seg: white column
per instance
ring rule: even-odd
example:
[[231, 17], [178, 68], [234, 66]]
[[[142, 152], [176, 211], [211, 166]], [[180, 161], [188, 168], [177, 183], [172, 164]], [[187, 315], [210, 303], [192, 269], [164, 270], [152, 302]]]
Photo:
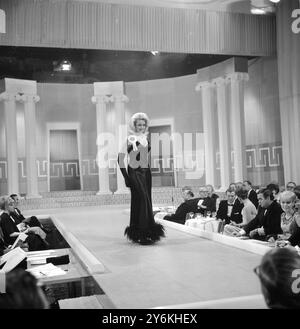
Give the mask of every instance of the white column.
[[106, 121], [107, 112], [106, 108], [106, 104], [110, 101], [110, 97], [104, 95], [92, 96], [92, 101], [96, 106], [96, 111], [97, 133], [97, 150], [98, 148], [97, 158], [99, 181], [99, 190], [96, 195], [106, 194], [110, 194], [109, 183], [109, 167], [107, 161], [107, 166], [102, 167], [99, 161], [98, 156], [100, 153], [103, 145], [99, 145], [99, 136], [102, 134], [107, 132]]
[[227, 103], [226, 92], [226, 79], [220, 77], [213, 81], [217, 87], [217, 105], [218, 117], [219, 137], [220, 163], [221, 190], [226, 190], [230, 184], [231, 174], [231, 150], [230, 145], [229, 120], [230, 116], [228, 107]]
[[212, 99], [213, 85], [210, 81], [197, 84], [196, 91], [202, 91], [202, 101], [203, 123], [204, 138], [205, 150], [205, 166], [206, 184], [210, 184], [214, 186], [216, 185], [215, 166], [216, 168], [216, 145], [215, 141], [214, 128], [215, 130], [214, 123], [213, 108]]
[[6, 92], [5, 92], [0, 95], [0, 101], [4, 101], [5, 119], [6, 141], [7, 170], [7, 194], [19, 194], [19, 186], [18, 163], [18, 159], [17, 136], [16, 115], [15, 96]]
[[247, 178], [246, 165], [245, 133], [245, 126], [244, 103], [244, 81], [248, 81], [249, 77], [247, 73], [234, 73], [227, 76], [231, 84], [231, 115], [232, 125], [231, 127], [234, 156], [234, 182], [242, 181]]
[[[122, 136], [121, 132], [122, 132], [125, 125], [126, 125], [125, 118], [125, 114], [124, 103], [129, 101], [128, 96], [124, 95], [117, 95], [119, 96], [114, 96], [115, 104], [115, 112], [116, 116], [115, 127], [115, 134], [117, 146], [117, 153], [121, 148], [122, 144], [126, 141], [126, 136]], [[129, 189], [126, 186], [121, 172], [118, 167], [117, 170], [117, 191], [114, 193], [120, 194], [129, 193]]]
[[24, 104], [24, 110], [25, 132], [25, 148], [26, 162], [27, 184], [27, 191], [26, 198], [29, 199], [37, 198], [41, 198], [38, 192], [38, 177], [37, 173], [36, 150], [36, 108], [35, 104], [40, 100], [40, 97], [36, 95], [28, 95], [16, 95], [16, 100]]

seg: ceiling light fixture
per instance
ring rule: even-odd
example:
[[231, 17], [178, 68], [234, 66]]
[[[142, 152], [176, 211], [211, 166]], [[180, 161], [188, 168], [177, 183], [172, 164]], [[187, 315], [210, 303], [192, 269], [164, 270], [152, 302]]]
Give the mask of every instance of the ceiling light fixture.
[[251, 9], [251, 13], [257, 15], [265, 15], [266, 13], [266, 12], [263, 8], [259, 8], [253, 7]]
[[65, 60], [65, 61], [62, 62], [61, 66], [61, 70], [64, 71], [70, 71], [72, 67], [71, 63], [70, 62]]

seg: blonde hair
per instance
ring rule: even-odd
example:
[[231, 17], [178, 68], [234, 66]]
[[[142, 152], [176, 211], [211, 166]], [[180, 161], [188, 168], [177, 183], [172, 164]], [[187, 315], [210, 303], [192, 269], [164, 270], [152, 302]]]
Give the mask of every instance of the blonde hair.
[[130, 125], [130, 129], [129, 133], [134, 134], [136, 133], [136, 124], [137, 120], [143, 120], [145, 121], [146, 129], [145, 134], [148, 134], [149, 123], [149, 119], [146, 113], [140, 112], [133, 114], [132, 118], [131, 116], [129, 127]]
[[294, 192], [290, 191], [285, 191], [281, 193], [280, 196], [280, 203], [284, 197], [285, 198], [292, 200], [291, 201], [291, 202], [295, 202], [297, 198], [296, 194]]

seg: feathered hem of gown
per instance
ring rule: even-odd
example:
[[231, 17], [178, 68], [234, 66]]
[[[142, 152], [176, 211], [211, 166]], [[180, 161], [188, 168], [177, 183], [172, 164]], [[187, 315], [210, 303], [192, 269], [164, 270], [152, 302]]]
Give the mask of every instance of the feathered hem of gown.
[[162, 224], [154, 223], [151, 227], [146, 230], [142, 230], [135, 226], [127, 226], [125, 230], [124, 235], [127, 236], [128, 240], [129, 240], [136, 243], [145, 244], [149, 244], [154, 243], [158, 241], [163, 237], [165, 237], [165, 230]]

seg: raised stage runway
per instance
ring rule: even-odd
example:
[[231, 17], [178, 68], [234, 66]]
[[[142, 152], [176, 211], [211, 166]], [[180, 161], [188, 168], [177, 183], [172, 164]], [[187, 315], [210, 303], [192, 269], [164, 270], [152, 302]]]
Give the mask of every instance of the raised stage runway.
[[62, 223], [66, 230], [72, 233], [105, 267], [105, 272], [94, 276], [97, 282], [117, 308], [150, 308], [212, 300], [260, 294], [260, 284], [252, 269], [259, 264], [262, 256], [182, 232], [173, 228], [166, 227], [166, 238], [154, 245], [148, 246], [135, 245], [127, 241], [123, 234], [125, 228], [129, 221], [128, 206], [114, 206], [79, 208], [72, 208], [32, 211], [23, 212], [26, 215], [51, 214]]

